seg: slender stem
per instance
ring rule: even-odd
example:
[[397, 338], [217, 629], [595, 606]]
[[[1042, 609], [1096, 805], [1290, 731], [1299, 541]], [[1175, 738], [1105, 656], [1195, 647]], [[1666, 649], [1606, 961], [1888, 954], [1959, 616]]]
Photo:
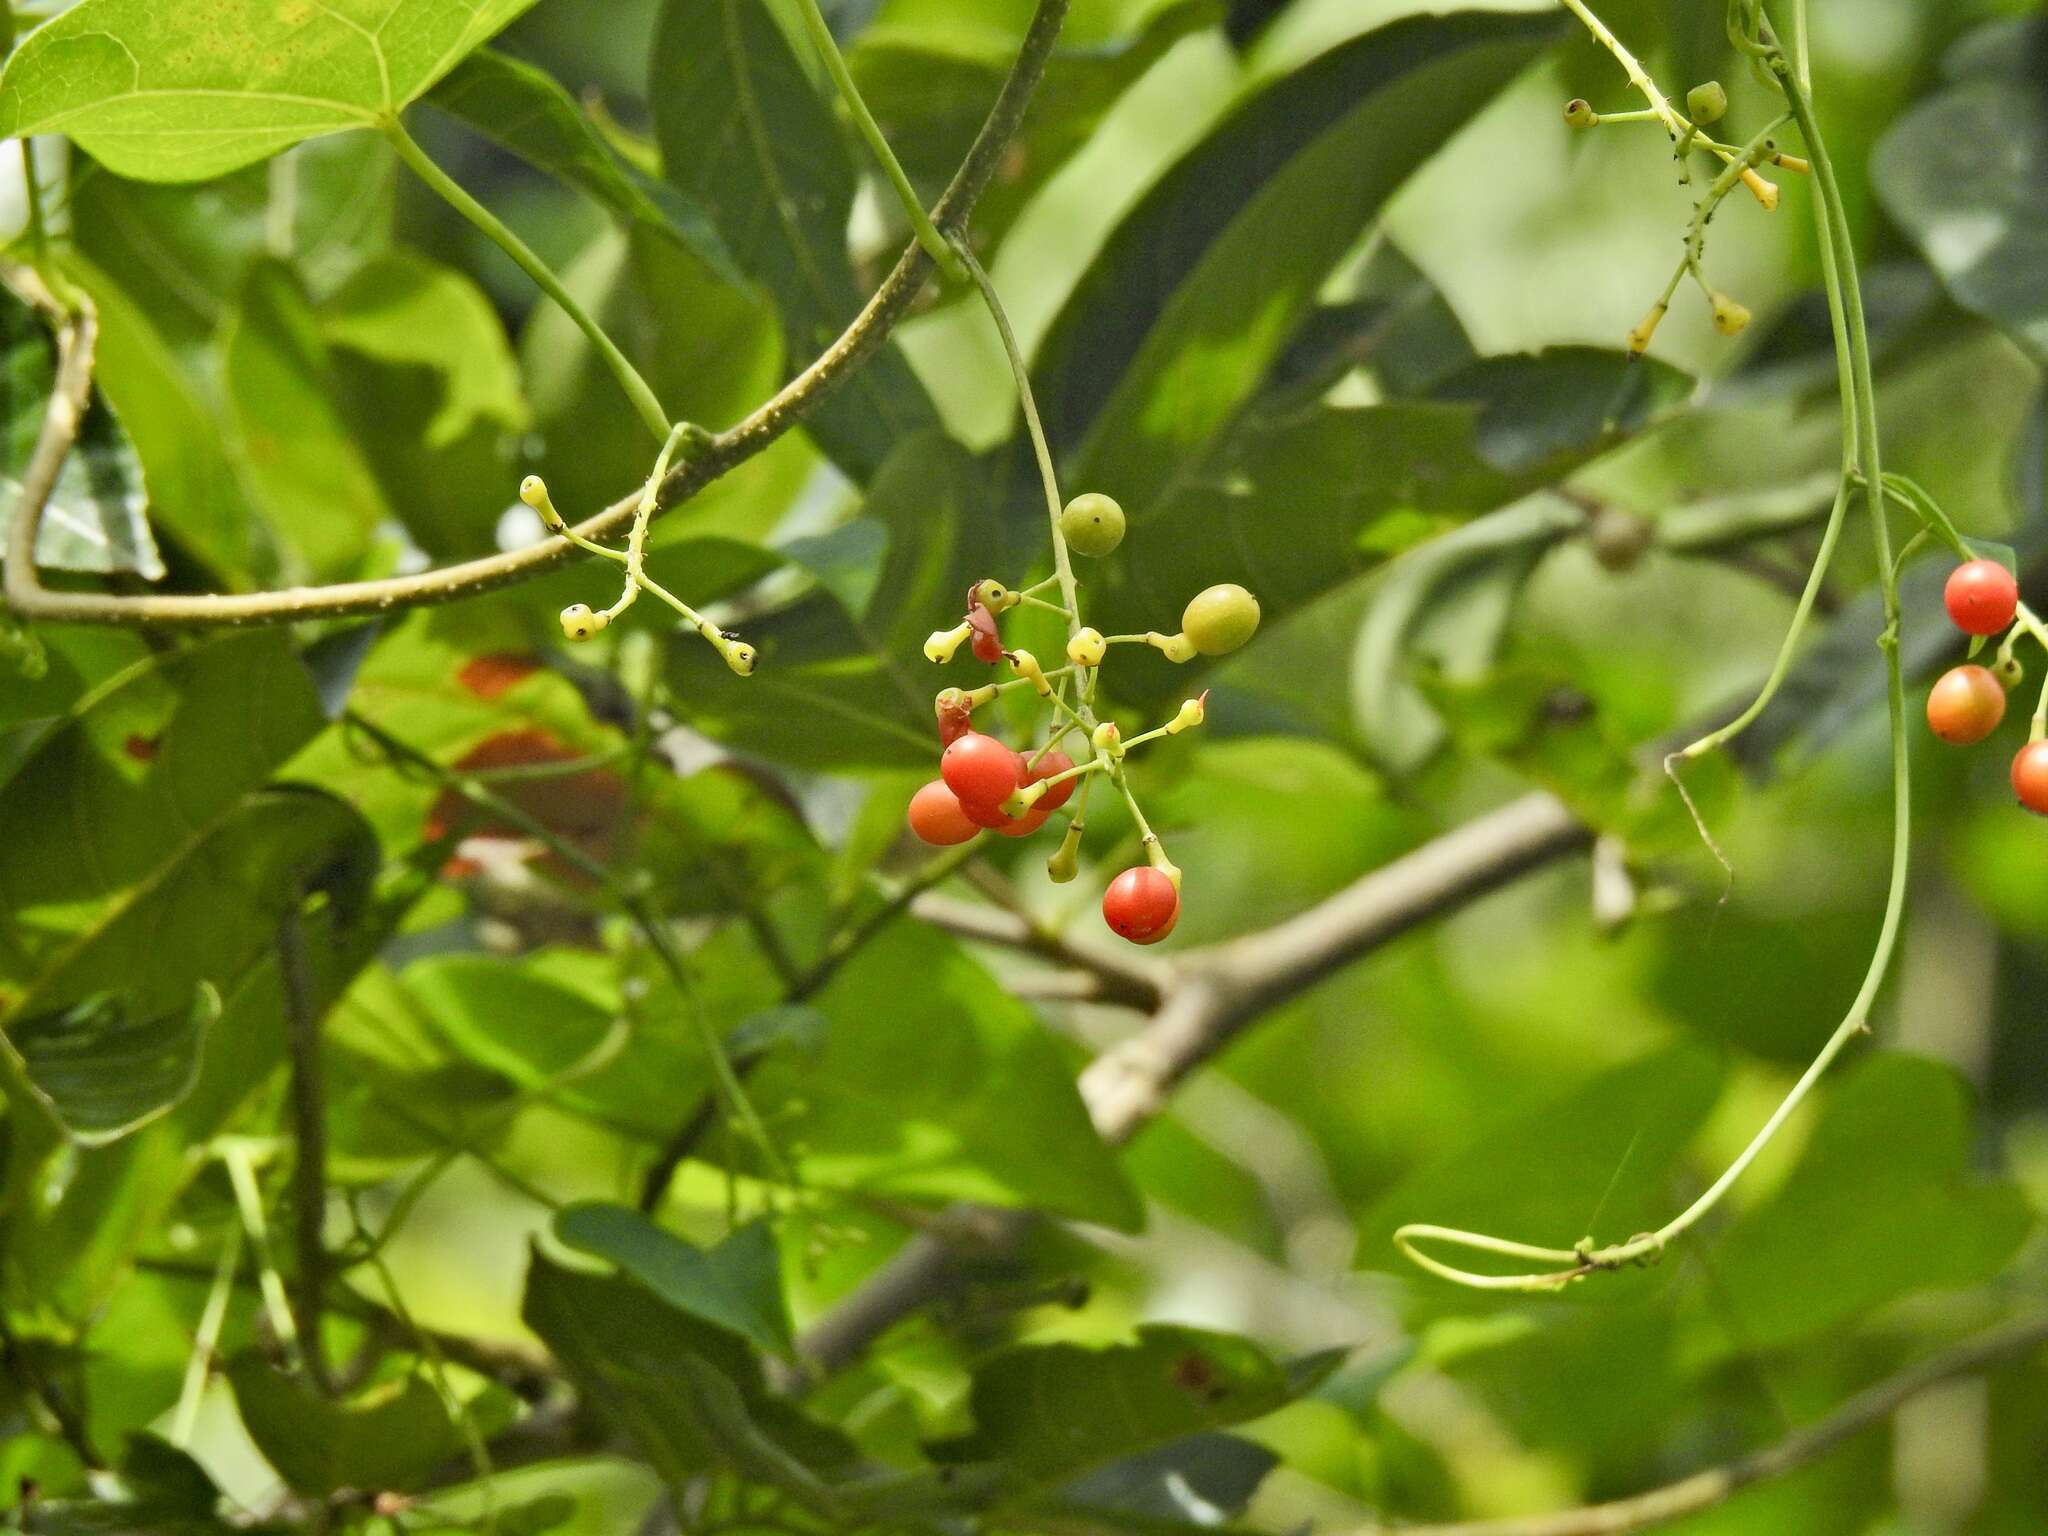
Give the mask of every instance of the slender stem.
[[259, 1291], [278, 1342], [294, 1359], [300, 1355], [300, 1340], [295, 1320], [270, 1250], [268, 1229], [261, 1192], [247, 1148], [239, 1140], [230, 1140], [221, 1145], [220, 1154], [228, 1174], [243, 1226], [249, 1238], [258, 1267]]
[[526, 243], [434, 162], [395, 116], [385, 122], [384, 131], [399, 157], [420, 179], [501, 248], [566, 313], [590, 341], [656, 440], [667, 438], [671, 424], [652, 389], [599, 324], [570, 293], [557, 276]]
[[[1610, 1247], [1545, 1248], [1427, 1224], [1411, 1224], [1396, 1231], [1395, 1242], [1409, 1258], [1438, 1276], [1477, 1289], [1532, 1291], [1558, 1288], [1589, 1274], [1654, 1260], [1666, 1245], [1710, 1212], [1774, 1137], [1849, 1042], [1869, 1030], [1869, 1015], [1889, 968], [1902, 924], [1910, 860], [1910, 758], [1903, 673], [1899, 652], [1900, 601], [1884, 498], [1874, 377], [1858, 272], [1838, 184], [1805, 85], [1765, 18], [1761, 18], [1768, 60], [1807, 143], [1815, 186], [1831, 315], [1835, 323], [1844, 400], [1844, 462], [1833, 527], [1852, 484], [1860, 483], [1871, 518], [1885, 622], [1878, 642], [1885, 659], [1893, 789], [1893, 844], [1884, 914], [1869, 963], [1849, 1009], [1818, 1054], [1742, 1152], [1692, 1204], [1658, 1230]], [[1562, 1266], [1548, 1271], [1524, 1274], [1479, 1274], [1435, 1259], [1415, 1246], [1421, 1242]], [[1577, 12], [1580, 0], [1565, 0]]]
[[190, 1446], [233, 1291], [243, 1243], [243, 1233], [240, 1224], [228, 1227], [212, 1284], [195, 1333], [169, 1433], [170, 1442], [182, 1450]]
[[295, 907], [287, 911], [279, 925], [277, 949], [285, 1002], [287, 1050], [291, 1065], [289, 1088], [295, 1150], [292, 1176], [295, 1254], [295, 1310], [309, 1374], [321, 1391], [331, 1393], [334, 1386], [321, 1336], [328, 1262], [324, 1233], [328, 1189], [325, 1094], [319, 1016], [314, 1000], [300, 912]]
[[866, 143], [883, 169], [907, 215], [917, 240], [941, 270], [958, 282], [968, 275], [958, 256], [934, 224], [889, 143], [864, 100], [816, 0], [802, 0], [798, 8], [814, 44]]

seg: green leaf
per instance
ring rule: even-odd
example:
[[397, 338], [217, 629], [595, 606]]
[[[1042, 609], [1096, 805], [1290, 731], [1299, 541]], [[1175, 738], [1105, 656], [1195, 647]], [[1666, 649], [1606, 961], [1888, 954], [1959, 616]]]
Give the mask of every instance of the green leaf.
[[1232, 1335], [1169, 1325], [1139, 1327], [1134, 1342], [1098, 1348], [1069, 1344], [1011, 1346], [985, 1359], [974, 1372], [970, 1403], [975, 1429], [969, 1434], [930, 1446], [934, 1458], [949, 1462], [1000, 1461], [1035, 1482], [1060, 1482], [1082, 1471], [1173, 1440], [1260, 1417], [1306, 1393], [1341, 1359], [1342, 1351], [1286, 1365], [1276, 1362], [1251, 1341]]
[[[853, 161], [832, 115], [769, 9], [755, 0], [665, 0], [657, 27], [650, 90], [666, 176], [709, 214], [741, 270], [766, 287], [780, 312], [789, 358], [799, 366], [822, 351], [855, 315], [865, 298], [854, 278], [847, 246], [848, 226], [857, 179]], [[901, 438], [938, 424], [935, 408], [900, 353], [889, 345], [808, 417], [808, 429], [821, 448], [854, 479], [867, 480]]]
[[367, 548], [374, 530], [392, 514], [381, 485], [337, 410], [331, 358], [317, 318], [292, 271], [278, 262], [253, 265], [234, 309], [223, 324], [220, 343], [222, 381], [233, 449], [252, 500], [266, 511], [282, 542], [295, 549], [315, 574], [337, 574], [348, 570]]
[[644, 1460], [672, 1487], [701, 1472], [726, 1466], [789, 1493], [810, 1508], [833, 1508], [836, 1500], [825, 1478], [848, 1468], [855, 1455], [846, 1439], [769, 1394], [758, 1361], [737, 1335], [672, 1306], [631, 1278], [588, 1275], [564, 1268], [536, 1253], [529, 1268], [523, 1319], [549, 1345], [591, 1407], [630, 1437]]
[[[914, 183], [933, 201], [956, 171], [998, 96], [1020, 39], [999, 17], [975, 14], [946, 18], [942, 24], [921, 15], [914, 24], [881, 20], [863, 28], [848, 61], [860, 91]], [[1216, 23], [1220, 0], [1170, 0], [1151, 9], [1135, 32], [1103, 42], [1063, 45], [1054, 52], [1007, 156], [1005, 169], [976, 204], [974, 223], [978, 243], [999, 240], [1034, 195], [1085, 144], [1125, 91], [1181, 40]]]
[[222, 1011], [220, 995], [202, 981], [189, 1007], [148, 1018], [132, 1019], [120, 994], [100, 994], [62, 1010], [12, 1022], [7, 1033], [31, 1086], [73, 1142], [102, 1146], [145, 1124], [175, 1106], [196, 1083], [205, 1036]]
[[227, 1371], [246, 1430], [264, 1456], [296, 1492], [323, 1498], [345, 1490], [402, 1490], [443, 1461], [462, 1453], [463, 1441], [439, 1395], [423, 1377], [413, 1375], [374, 1386], [350, 1400], [334, 1401], [251, 1355], [233, 1361]]
[[623, 165], [567, 91], [544, 71], [487, 47], [472, 54], [432, 91], [427, 101], [494, 140], [530, 164], [579, 189], [619, 217], [681, 241], [721, 279], [735, 285], [745, 282], [720, 236], [703, 211], [671, 191], [669, 207], [664, 208]]
[[1056, 445], [1079, 456], [1074, 481], [1143, 509], [1168, 485], [1176, 471], [1251, 395], [1311, 309], [1319, 286], [1395, 189], [1557, 33], [1552, 18], [1471, 13], [1399, 20], [1337, 47], [1253, 94], [1162, 177], [1120, 225], [1065, 305], [1040, 351], [1033, 377]]
[[1044, 1209], [1126, 1230], [1137, 1228], [1142, 1215], [1135, 1194], [1089, 1120], [1064, 1063], [1032, 1015], [950, 939], [921, 925], [896, 924], [867, 944], [812, 1001], [833, 1025], [822, 1051], [808, 1061], [781, 1054], [764, 1059], [749, 1088], [807, 1185], [897, 1198], [937, 1201], [963, 1199]]
[[152, 0], [82, 0], [24, 38], [0, 74], [0, 136], [65, 133], [113, 171], [145, 181], [198, 181], [221, 175], [318, 135], [373, 126], [397, 113], [531, 4], [532, 0], [219, 0], [210, 5], [165, 7]]
[[[1416, 1283], [1471, 1307], [1476, 1294], [1421, 1275], [1394, 1248], [1390, 1234], [1404, 1223], [1423, 1222], [1558, 1248], [1569, 1248], [1585, 1237], [1614, 1242], [1657, 1226], [1674, 1212], [1671, 1171], [1717, 1100], [1724, 1073], [1718, 1056], [1684, 1044], [1596, 1075], [1557, 1102], [1496, 1124], [1457, 1153], [1418, 1169], [1374, 1207], [1362, 1221], [1367, 1263], [1417, 1277]], [[1642, 1290], [1649, 1278], [1624, 1272], [1563, 1294], [1605, 1305]], [[1523, 1264], [1452, 1250], [1451, 1261], [1473, 1269]]]
[[1741, 1216], [1713, 1248], [1713, 1269], [1732, 1329], [1744, 1348], [1774, 1348], [1858, 1317], [1916, 1290], [1976, 1285], [1996, 1274], [2037, 1223], [2019, 1189], [2009, 1182], [1982, 1180], [1973, 1174], [1975, 1139], [1968, 1088], [1952, 1069], [1931, 1060], [1885, 1052], [1860, 1064], [1829, 1092], [1811, 1138], [1788, 1180], [1762, 1206]]
[[[110, 406], [95, 393], [73, 450], [45, 504], [37, 537], [36, 564], [43, 569], [100, 573], [127, 572], [152, 581], [163, 579], [165, 568], [144, 515], [146, 501], [141, 464]], [[22, 480], [43, 424], [55, 377], [51, 341], [28, 306], [8, 295], [0, 297], [0, 538], [4, 538], [18, 504]]]
[[660, 1227], [633, 1209], [609, 1203], [588, 1203], [569, 1207], [555, 1215], [554, 1234], [569, 1247], [611, 1262], [673, 1307], [739, 1335], [766, 1353], [788, 1355], [792, 1347], [791, 1325], [783, 1293], [780, 1260], [770, 1228], [760, 1221], [739, 1227], [710, 1249], [702, 1249]]
[[328, 345], [388, 362], [431, 369], [442, 379], [442, 398], [424, 433], [429, 447], [445, 447], [483, 420], [506, 430], [522, 430], [528, 422], [519, 369], [498, 319], [483, 291], [461, 274], [417, 256], [393, 254], [369, 262], [318, 308], [318, 326]]
[[2038, 70], [2048, 26], [2041, 18], [2017, 18], [1980, 27], [1952, 49], [1942, 67], [1948, 83], [1901, 116], [1879, 143], [1870, 165], [1875, 190], [1962, 307], [1997, 324], [2040, 360], [2048, 360], [2048, 95]]

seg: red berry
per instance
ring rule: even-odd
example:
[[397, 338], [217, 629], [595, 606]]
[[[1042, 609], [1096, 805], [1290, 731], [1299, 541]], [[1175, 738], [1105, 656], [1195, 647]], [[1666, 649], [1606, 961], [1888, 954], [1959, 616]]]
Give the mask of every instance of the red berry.
[[1031, 835], [1040, 829], [1052, 813], [1042, 799], [1021, 817], [1006, 819], [994, 829], [1002, 836], [1014, 838], [1023, 838]]
[[2006, 706], [2006, 692], [1992, 673], [1981, 666], [1967, 665], [1952, 669], [1938, 680], [1928, 696], [1927, 715], [1930, 726], [1939, 739], [1957, 745], [1972, 745], [1986, 739], [2002, 722]]
[[906, 819], [914, 834], [928, 845], [947, 846], [962, 843], [977, 835], [979, 828], [965, 813], [953, 792], [942, 781], [932, 781], [921, 787], [910, 800]]
[[1025, 765], [1020, 755], [1001, 742], [985, 734], [969, 731], [950, 744], [941, 756], [942, 779], [968, 811], [993, 809], [1024, 783]]
[[[1067, 772], [1074, 766], [1070, 757], [1062, 751], [1052, 750], [1033, 760], [1027, 760], [1027, 783], [1035, 783]], [[1063, 805], [1072, 796], [1079, 779], [1067, 779], [1045, 791], [1032, 810], [1049, 813]]]
[[2014, 620], [2019, 597], [2017, 582], [2012, 573], [1996, 561], [1979, 559], [1960, 565], [1948, 578], [1944, 593], [1947, 612], [1957, 627], [1966, 633], [1977, 636], [1997, 635], [2008, 628]]
[[2048, 815], [2048, 741], [2036, 741], [2022, 748], [2013, 761], [2011, 777], [2014, 789], [2021, 804], [2035, 814]]
[[1118, 935], [1136, 944], [1156, 943], [1171, 933], [1179, 915], [1179, 892], [1163, 872], [1145, 865], [1124, 871], [1111, 882], [1104, 895], [1103, 912], [1106, 923]]

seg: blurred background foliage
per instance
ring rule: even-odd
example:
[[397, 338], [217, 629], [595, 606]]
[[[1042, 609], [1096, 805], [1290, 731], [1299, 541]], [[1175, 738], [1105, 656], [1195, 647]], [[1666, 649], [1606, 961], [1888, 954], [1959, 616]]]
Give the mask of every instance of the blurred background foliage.
[[[1078, 0], [1037, 102], [973, 226], [1022, 338], [1068, 484], [1121, 497], [1131, 537], [1086, 576], [1103, 629], [1163, 627], [1199, 586], [1241, 579], [1266, 605], [1258, 641], [1200, 678], [1143, 654], [1103, 678], [1133, 726], [1212, 686], [1208, 725], [1133, 766], [1189, 885], [1173, 955], [1261, 930], [1522, 789], [1550, 789], [1601, 833], [1602, 901], [1582, 857], [1550, 865], [1278, 1003], [1119, 1154], [1101, 1145], [1071, 1085], [1080, 1063], [1142, 1022], [1128, 1009], [1050, 999], [1045, 960], [901, 917], [815, 986], [794, 985], [923, 863], [900, 812], [932, 761], [931, 669], [918, 652], [973, 578], [1043, 572], [1042, 516], [997, 338], [970, 291], [933, 285], [882, 357], [816, 418], [655, 525], [651, 569], [762, 648], [746, 681], [646, 604], [594, 646], [564, 654], [554, 613], [604, 585], [590, 566], [388, 621], [214, 637], [41, 628], [47, 670], [0, 680], [0, 1025], [10, 1044], [0, 1239], [0, 1504], [29, 1529], [655, 1530], [729, 1520], [910, 1528], [987, 1513], [993, 1529], [1325, 1529], [1523, 1514], [1628, 1493], [1778, 1438], [1908, 1360], [2048, 1295], [2048, 843], [2003, 786], [2025, 710], [1973, 754], [1914, 737], [1918, 855], [1906, 941], [1874, 1030], [1713, 1219], [1656, 1267], [1536, 1300], [1456, 1292], [1404, 1266], [1387, 1234], [1418, 1218], [1558, 1242], [1654, 1227], [1736, 1153], [1847, 1006], [1876, 931], [1890, 843], [1870, 555], [1853, 533], [1822, 596], [1822, 633], [1740, 755], [1690, 780], [1736, 873], [1725, 881], [1652, 764], [1661, 745], [1742, 703], [1769, 665], [1817, 539], [1839, 447], [1833, 364], [1805, 183], [1772, 216], [1738, 196], [1712, 226], [1708, 268], [1758, 319], [1731, 343], [1686, 293], [1640, 364], [1618, 350], [1662, 282], [1690, 205], [1655, 129], [1566, 130], [1562, 101], [1633, 106], [1609, 57], [1545, 6], [1434, 15], [1398, 0]], [[40, 544], [51, 583], [226, 592], [405, 572], [539, 539], [514, 490], [533, 471], [580, 517], [640, 482], [650, 446], [584, 339], [508, 260], [355, 132], [193, 186], [122, 178], [58, 139], [35, 143], [60, 266], [101, 311], [100, 407]], [[559, 269], [681, 417], [725, 427], [817, 354], [908, 239], [779, 0], [541, 0], [409, 113], [428, 150]], [[2013, 546], [2035, 602], [2048, 598], [2048, 20], [2018, 0], [1826, 0], [1813, 6], [1814, 78], [1871, 293], [1888, 464], [1930, 487], [1967, 533]], [[1930, 1394], [1829, 1458], [1675, 1527], [1703, 1533], [2035, 1533], [2048, 1528], [2048, 1365], [2039, 1352]], [[936, 198], [981, 122], [1031, 14], [1028, 0], [846, 0], [826, 10], [919, 191]], [[775, 1363], [913, 1231], [958, 1199], [1059, 1217], [793, 1407]], [[295, 1275], [287, 986], [322, 1014], [333, 1282], [321, 1342], [349, 1391], [309, 1386], [264, 1274]], [[1137, 846], [1116, 808], [1099, 804], [1082, 880], [1050, 885], [1032, 845], [990, 847], [942, 892], [1100, 948], [1095, 894]], [[1603, 14], [1672, 87], [1719, 77], [1742, 124], [1766, 106], [1703, 0], [1610, 0]], [[7, 511], [50, 385], [47, 340], [13, 305], [4, 350]], [[726, 1037], [795, 1184], [781, 1187], [716, 1108], [702, 1030]], [[1938, 611], [1938, 559], [1909, 577], [1904, 649], [1922, 683], [1961, 651]], [[611, 873], [601, 884], [449, 790], [467, 772]], [[647, 1170], [698, 1115], [711, 1126], [639, 1217]], [[633, 900], [681, 947], [672, 975], [624, 917]]]

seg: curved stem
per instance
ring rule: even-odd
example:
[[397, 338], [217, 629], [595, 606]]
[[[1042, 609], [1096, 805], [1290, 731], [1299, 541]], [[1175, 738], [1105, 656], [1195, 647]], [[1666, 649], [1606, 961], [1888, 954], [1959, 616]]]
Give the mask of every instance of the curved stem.
[[802, 0], [799, 9], [811, 38], [861, 134], [884, 171], [908, 217], [917, 241], [942, 271], [957, 281], [968, 275], [955, 252], [935, 226], [861, 94], [816, 0]]
[[558, 277], [525, 242], [433, 161], [395, 116], [385, 123], [384, 132], [401, 160], [427, 185], [507, 253], [570, 318], [589, 339], [635, 409], [658, 441], [669, 435], [670, 423], [654, 392], [605, 331], [564, 286]]

